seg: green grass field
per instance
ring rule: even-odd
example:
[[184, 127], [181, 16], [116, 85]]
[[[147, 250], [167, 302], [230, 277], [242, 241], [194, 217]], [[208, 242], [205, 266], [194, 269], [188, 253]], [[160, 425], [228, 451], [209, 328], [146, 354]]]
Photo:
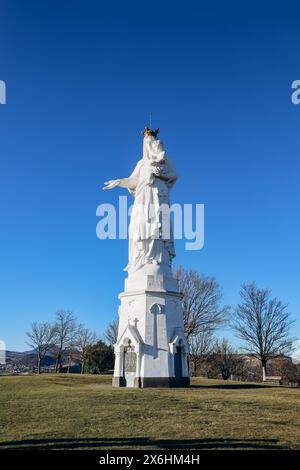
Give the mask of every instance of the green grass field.
[[185, 389], [112, 389], [110, 376], [44, 375], [32, 377], [0, 377], [0, 449], [166, 449], [300, 449], [300, 389], [281, 387], [267, 387], [257, 384], [218, 381], [214, 380], [192, 379], [192, 388]]

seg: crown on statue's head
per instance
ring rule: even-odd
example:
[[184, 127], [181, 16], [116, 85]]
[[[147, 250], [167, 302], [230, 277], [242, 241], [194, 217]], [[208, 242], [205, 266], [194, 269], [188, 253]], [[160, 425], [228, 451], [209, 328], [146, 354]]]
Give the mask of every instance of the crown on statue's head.
[[146, 126], [142, 132], [143, 135], [146, 136], [150, 136], [150, 135], [156, 138], [159, 132], [159, 128], [154, 129], [156, 130], [151, 130], [147, 125], [147, 128]]

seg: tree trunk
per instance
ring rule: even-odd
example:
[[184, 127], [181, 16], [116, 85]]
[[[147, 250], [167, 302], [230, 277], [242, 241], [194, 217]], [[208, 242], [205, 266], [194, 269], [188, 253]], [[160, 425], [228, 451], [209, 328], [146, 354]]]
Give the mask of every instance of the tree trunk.
[[68, 364], [67, 373], [70, 373], [71, 362], [72, 358], [72, 354], [70, 352], [68, 360]]
[[55, 372], [58, 373], [60, 364], [61, 355], [59, 352], [56, 359], [55, 370]]
[[264, 359], [261, 360], [262, 368], [262, 373], [263, 383], [266, 379], [266, 375], [267, 377], [266, 371], [267, 361]]
[[196, 377], [197, 373], [196, 375], [197, 369], [197, 358], [195, 355], [193, 363], [193, 370], [194, 368], [193, 372]]
[[38, 359], [37, 370], [37, 374], [40, 374], [41, 372], [41, 358], [39, 355]]
[[83, 357], [81, 365], [81, 374], [84, 374], [84, 368], [85, 362]]

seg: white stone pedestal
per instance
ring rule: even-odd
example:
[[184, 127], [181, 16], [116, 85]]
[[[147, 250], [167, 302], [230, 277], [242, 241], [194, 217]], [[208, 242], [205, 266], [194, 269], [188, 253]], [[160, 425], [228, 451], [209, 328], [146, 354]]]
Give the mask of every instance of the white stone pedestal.
[[125, 282], [125, 290], [120, 294], [119, 321], [118, 339], [115, 345], [115, 365], [113, 381], [113, 386], [119, 387], [123, 386], [132, 387], [173, 387], [189, 385], [188, 359], [188, 345], [184, 335], [181, 295], [178, 291], [177, 281], [172, 277], [171, 272], [166, 275], [159, 266], [155, 267], [151, 265], [130, 276]]

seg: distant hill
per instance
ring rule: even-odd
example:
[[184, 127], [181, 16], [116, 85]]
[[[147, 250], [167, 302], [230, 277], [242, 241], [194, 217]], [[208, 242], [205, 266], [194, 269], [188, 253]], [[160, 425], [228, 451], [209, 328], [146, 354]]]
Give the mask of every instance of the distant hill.
[[[21, 352], [13, 351], [6, 351], [6, 365], [10, 370], [14, 366], [24, 368], [31, 368], [37, 365], [37, 353], [33, 350]], [[55, 355], [50, 351], [44, 358], [42, 362], [42, 366], [47, 367], [55, 365]], [[74, 355], [71, 362], [72, 366], [78, 367], [81, 363], [78, 357]], [[63, 365], [67, 366], [68, 358], [66, 357]]]
[[[7, 364], [22, 365], [27, 367], [31, 367], [36, 365], [37, 361], [37, 356], [34, 350], [29, 351], [20, 352], [12, 351], [6, 351], [6, 362]], [[49, 366], [54, 364], [55, 360], [52, 354], [50, 355], [46, 355], [44, 359], [42, 364], [45, 366]]]

